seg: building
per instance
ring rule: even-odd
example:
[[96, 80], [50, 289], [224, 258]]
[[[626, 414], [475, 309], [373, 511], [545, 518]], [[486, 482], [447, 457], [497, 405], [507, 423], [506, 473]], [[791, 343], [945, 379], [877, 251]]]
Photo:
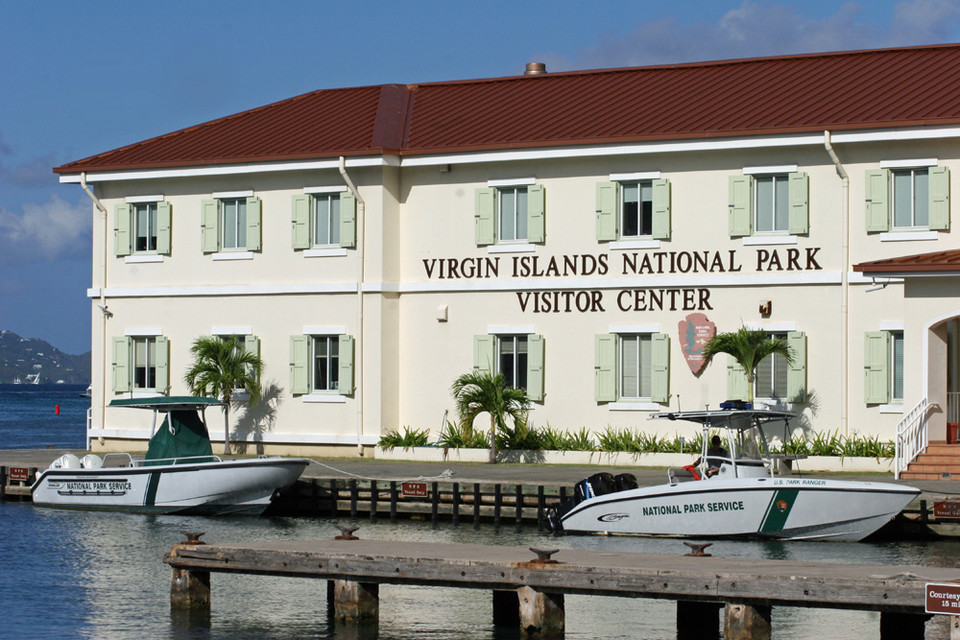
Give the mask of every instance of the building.
[[712, 407], [747, 394], [745, 374], [722, 359], [701, 370], [696, 339], [745, 324], [787, 338], [797, 357], [792, 367], [779, 358], [763, 363], [755, 386], [757, 402], [797, 410], [807, 430], [893, 438], [900, 422], [921, 422], [933, 440], [945, 440], [958, 380], [957, 320], [960, 316], [960, 243], [952, 229], [951, 183], [960, 172], [960, 45], [942, 45], [406, 85], [388, 85], [316, 91], [56, 167], [62, 182], [81, 184], [94, 201], [93, 336], [93, 406], [90, 435], [99, 449], [119, 448], [148, 436], [152, 426], [137, 415], [103, 407], [112, 399], [133, 394], [183, 393], [190, 345], [198, 335], [239, 336], [264, 359], [268, 403], [237, 414], [235, 438], [277, 452], [356, 454], [373, 445], [384, 431], [409, 427], [439, 431], [454, 406], [449, 387], [457, 376], [473, 368], [501, 370], [534, 399], [533, 423], [561, 429], [628, 427], [654, 433], [662, 424], [645, 422], [652, 411]]

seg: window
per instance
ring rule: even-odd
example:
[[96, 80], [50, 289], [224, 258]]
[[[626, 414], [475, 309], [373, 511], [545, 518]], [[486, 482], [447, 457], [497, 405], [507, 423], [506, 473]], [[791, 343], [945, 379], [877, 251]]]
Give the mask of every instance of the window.
[[123, 204], [117, 205], [114, 212], [115, 216], [114, 229], [115, 256], [143, 255], [169, 255], [171, 251], [171, 205], [163, 201], [162, 196], [149, 196], [147, 197], [133, 197]]
[[870, 404], [902, 404], [904, 395], [904, 332], [900, 329], [867, 332], [865, 344], [865, 403]]
[[625, 330], [620, 332], [595, 336], [595, 400], [602, 402], [624, 401], [630, 403], [639, 401], [662, 404], [669, 402], [669, 337], [665, 334], [654, 332]]
[[[504, 374], [505, 382], [510, 386], [525, 390], [530, 401], [542, 402], [544, 398], [544, 341], [542, 336], [533, 333], [533, 328], [507, 327], [495, 327], [496, 334], [474, 335], [474, 371]], [[528, 333], [521, 333], [522, 329], [529, 329]]]
[[[322, 251], [335, 247], [346, 248], [355, 247], [356, 229], [356, 198], [344, 187], [316, 187], [307, 189], [308, 193], [294, 194], [292, 204], [292, 245], [295, 250], [307, 250], [309, 255], [331, 255]], [[311, 252], [312, 249], [320, 249], [321, 253]]]
[[[789, 366], [786, 358], [781, 354], [771, 354], [759, 363], [755, 372], [754, 391], [754, 398], [782, 399], [788, 397], [788, 384]], [[787, 333], [770, 333], [771, 338], [787, 340]]]
[[155, 391], [163, 393], [169, 389], [169, 342], [165, 337], [158, 335], [137, 335], [113, 338], [113, 390], [117, 392], [140, 391]]
[[[235, 341], [235, 350], [238, 352], [247, 352], [259, 357], [260, 353], [260, 343], [259, 338], [248, 333], [221, 333], [222, 329], [220, 330], [215, 329], [213, 333], [223, 342]], [[237, 391], [244, 390], [243, 384], [238, 384], [236, 387]]]
[[490, 181], [487, 188], [478, 189], [475, 198], [475, 238], [478, 246], [517, 243], [543, 243], [545, 236], [545, 211], [544, 188], [534, 183], [531, 178], [517, 181]]
[[[880, 169], [866, 171], [865, 183], [866, 231], [873, 232], [901, 231], [905, 232], [924, 231], [947, 231], [950, 226], [950, 176], [948, 167], [936, 166], [936, 160], [904, 161], [882, 162]], [[909, 166], [911, 162], [916, 162], [917, 166]]]
[[[781, 331], [766, 329], [771, 337], [784, 339], [793, 357], [793, 363], [788, 363], [784, 356], [776, 354], [767, 357], [758, 364], [755, 372], [753, 396], [755, 401], [762, 400], [773, 400], [791, 403], [801, 403], [807, 399], [807, 341], [805, 333], [793, 330]], [[747, 401], [750, 396], [746, 373], [740, 365], [731, 357], [727, 356], [727, 399]]]
[[779, 172], [769, 168], [744, 168], [744, 175], [730, 176], [728, 215], [729, 235], [733, 238], [769, 234], [805, 234], [809, 232], [809, 181], [806, 173], [793, 171], [784, 172], [781, 167]]
[[311, 332], [303, 335], [291, 336], [290, 351], [291, 392], [295, 395], [319, 395], [319, 399], [352, 395], [354, 391], [354, 338], [344, 334], [327, 334]]
[[629, 240], [643, 238], [658, 240], [668, 240], [671, 236], [671, 188], [669, 180], [660, 178], [641, 179], [634, 176], [659, 175], [657, 171], [650, 174], [616, 174], [611, 176], [611, 181], [597, 183], [597, 201], [596, 212], [597, 240], [602, 241]]
[[261, 200], [245, 192], [214, 194], [215, 199], [202, 201], [202, 249], [204, 253], [260, 251], [261, 247]]

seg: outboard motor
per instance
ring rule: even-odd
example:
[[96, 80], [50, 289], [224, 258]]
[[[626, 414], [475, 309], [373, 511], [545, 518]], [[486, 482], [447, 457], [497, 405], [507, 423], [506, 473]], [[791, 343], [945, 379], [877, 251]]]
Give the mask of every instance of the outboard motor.
[[617, 474], [614, 479], [616, 483], [616, 490], [619, 491], [634, 489], [638, 489], [638, 483], [634, 474], [628, 473]]
[[617, 491], [617, 483], [613, 475], [607, 472], [602, 472], [592, 475], [587, 479], [593, 491], [594, 495], [603, 495]]

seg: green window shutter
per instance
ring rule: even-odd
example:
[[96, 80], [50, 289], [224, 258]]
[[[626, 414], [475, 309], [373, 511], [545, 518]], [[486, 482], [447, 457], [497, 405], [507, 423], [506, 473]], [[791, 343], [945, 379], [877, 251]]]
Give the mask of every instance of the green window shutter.
[[729, 237], [743, 237], [752, 235], [753, 209], [753, 177], [749, 175], [730, 176], [728, 184], [729, 198]]
[[746, 373], [742, 366], [730, 357], [728, 355], [727, 376], [727, 400], [739, 400], [746, 401], [750, 398], [749, 391], [749, 387]]
[[310, 390], [309, 371], [308, 367], [309, 351], [309, 343], [310, 337], [301, 335], [290, 336], [290, 381], [291, 393], [294, 395], [307, 394]]
[[473, 342], [473, 372], [491, 374], [495, 371], [496, 353], [496, 337], [491, 335], [475, 335]]
[[950, 227], [950, 173], [947, 167], [938, 166], [929, 168], [929, 229], [947, 231]]
[[887, 169], [867, 170], [865, 179], [866, 232], [885, 232], [889, 230], [890, 224], [889, 199], [889, 189], [890, 171]]
[[219, 201], [214, 199], [212, 200], [203, 200], [201, 204], [202, 211], [201, 213], [202, 253], [211, 253], [219, 251], [220, 247], [219, 208]]
[[889, 377], [889, 333], [884, 331], [876, 332], [866, 332], [865, 337], [864, 369], [865, 373], [865, 381], [864, 385], [865, 399], [866, 404], [882, 404], [890, 401]]
[[340, 246], [344, 248], [352, 248], [356, 247], [357, 228], [357, 205], [356, 198], [351, 192], [347, 191], [340, 194]]
[[342, 395], [353, 395], [355, 389], [354, 370], [354, 337], [347, 335], [339, 335], [339, 393]]
[[614, 334], [600, 334], [595, 336], [595, 400], [599, 402], [611, 402], [617, 400], [617, 351], [618, 337]]
[[242, 337], [242, 342], [244, 349], [246, 352], [259, 357], [260, 353], [260, 342], [259, 338], [253, 335], [246, 335]]
[[652, 401], [663, 404], [669, 403], [669, 380], [670, 368], [669, 364], [670, 356], [670, 340], [668, 335], [663, 333], [654, 333], [651, 337], [652, 352], [651, 365], [651, 397]]
[[669, 240], [671, 237], [671, 185], [669, 179], [657, 179], [652, 182], [653, 195], [652, 238], [662, 240]]
[[492, 188], [478, 188], [475, 193], [475, 239], [478, 246], [492, 245], [496, 243], [496, 226], [495, 222], [496, 202], [496, 190]]
[[537, 402], [542, 402], [544, 398], [544, 340], [542, 336], [538, 335], [527, 335], [527, 393], [529, 400]]
[[131, 232], [132, 224], [132, 207], [128, 204], [120, 204], [115, 207], [114, 227], [115, 237], [115, 256], [127, 256], [131, 254], [132, 250], [132, 236]]
[[311, 226], [310, 222], [311, 214], [311, 197], [306, 194], [295, 194], [292, 198], [291, 214], [292, 236], [292, 248], [295, 250], [310, 249], [311, 245]]
[[527, 234], [529, 243], [543, 243], [545, 240], [545, 191], [543, 185], [532, 185], [528, 187], [527, 206], [528, 228]]
[[787, 401], [798, 403], [806, 401], [807, 369], [807, 339], [804, 332], [787, 332], [787, 342], [793, 357], [793, 364], [789, 366], [787, 374]]
[[246, 248], [250, 251], [261, 251], [261, 236], [262, 204], [260, 198], [256, 197], [250, 197], [246, 199], [247, 215], [247, 227]]
[[118, 337], [113, 339], [112, 380], [112, 387], [114, 392], [125, 392], [130, 391], [130, 373], [131, 341], [130, 337]]
[[169, 340], [165, 337], [159, 335], [156, 339], [156, 377], [155, 388], [158, 393], [168, 393], [170, 385]]
[[809, 177], [805, 172], [790, 173], [788, 179], [788, 186], [790, 206], [789, 213], [789, 233], [794, 234], [807, 234], [809, 230]]
[[157, 205], [157, 254], [170, 255], [172, 242], [172, 210], [169, 202], [159, 202]]
[[596, 232], [598, 241], [615, 241], [618, 237], [619, 186], [618, 182], [598, 182], [596, 190]]

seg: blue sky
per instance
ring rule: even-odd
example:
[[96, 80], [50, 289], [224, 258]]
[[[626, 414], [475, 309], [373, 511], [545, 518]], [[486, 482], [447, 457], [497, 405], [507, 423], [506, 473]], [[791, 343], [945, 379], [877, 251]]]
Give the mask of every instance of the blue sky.
[[0, 0], [0, 328], [47, 341], [70, 354], [90, 349], [91, 228], [93, 217], [90, 202], [77, 185], [59, 185], [51, 167], [204, 121], [317, 89], [389, 83], [405, 83], [517, 75], [528, 61], [542, 61], [553, 71], [952, 42], [960, 41], [960, 0], [865, 0], [856, 3], [819, 0], [690, 0], [617, 2], [600, 0], [480, 1], [432, 0], [324, 2], [180, 1], [42, 1]]

